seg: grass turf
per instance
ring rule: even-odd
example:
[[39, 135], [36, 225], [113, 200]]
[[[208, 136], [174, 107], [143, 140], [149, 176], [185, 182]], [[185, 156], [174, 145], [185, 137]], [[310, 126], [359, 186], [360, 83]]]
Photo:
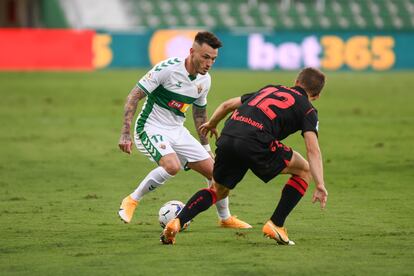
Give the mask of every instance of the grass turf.
[[[328, 73], [328, 83], [320, 100], [315, 102], [320, 117], [320, 142], [324, 157], [326, 182], [329, 194], [327, 209], [323, 212], [310, 203], [313, 186], [287, 220], [290, 237], [298, 244], [294, 247], [281, 247], [262, 237], [261, 228], [275, 208], [286, 177], [282, 176], [264, 185], [250, 173], [231, 194], [231, 211], [254, 226], [251, 230], [232, 230], [218, 228], [214, 207], [197, 217], [188, 230], [178, 235], [176, 246], [161, 246], [158, 240], [161, 229], [157, 221], [158, 210], [164, 202], [174, 199], [185, 201], [197, 190], [206, 184], [195, 172], [181, 172], [163, 187], [148, 195], [137, 210], [133, 223], [124, 226], [118, 219], [116, 213], [121, 199], [155, 166], [136, 151], [130, 156], [121, 153], [117, 147], [126, 95], [144, 71], [104, 71], [89, 73], [0, 73], [0, 270], [2, 275], [98, 274], [103, 275], [130, 274], [141, 275], [191, 274], [198, 275], [314, 275], [320, 273], [332, 275], [412, 275], [414, 264], [413, 196], [414, 162], [414, 96], [410, 90], [414, 83], [412, 72], [379, 73]], [[291, 84], [296, 74], [279, 72], [212, 71], [213, 84], [209, 99], [209, 114], [225, 99], [256, 90], [267, 83]], [[302, 138], [297, 134], [284, 142], [304, 154]], [[194, 133], [190, 111], [186, 125]]]

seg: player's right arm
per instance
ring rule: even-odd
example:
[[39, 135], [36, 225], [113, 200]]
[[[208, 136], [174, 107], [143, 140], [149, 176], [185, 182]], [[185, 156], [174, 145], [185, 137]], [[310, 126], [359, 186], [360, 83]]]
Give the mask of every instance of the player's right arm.
[[204, 135], [207, 136], [208, 132], [210, 132], [210, 136], [211, 138], [214, 134], [217, 140], [218, 133], [216, 128], [219, 122], [228, 114], [236, 109], [241, 106], [242, 102], [241, 97], [236, 97], [225, 101], [217, 107], [210, 119], [199, 127], [200, 132]]
[[124, 108], [124, 118], [119, 141], [119, 148], [124, 152], [130, 154], [132, 150], [132, 140], [130, 131], [131, 127], [131, 123], [136, 111], [138, 104], [139, 100], [143, 99], [146, 95], [144, 91], [139, 87], [135, 86], [130, 92], [127, 97], [126, 102]]
[[313, 178], [315, 182], [316, 188], [312, 198], [312, 203], [319, 201], [322, 209], [325, 208], [327, 200], [328, 193], [325, 187], [324, 179], [323, 174], [323, 167], [322, 158], [317, 136], [315, 132], [311, 131], [307, 131], [303, 133], [307, 152], [307, 157], [309, 164], [310, 170]]

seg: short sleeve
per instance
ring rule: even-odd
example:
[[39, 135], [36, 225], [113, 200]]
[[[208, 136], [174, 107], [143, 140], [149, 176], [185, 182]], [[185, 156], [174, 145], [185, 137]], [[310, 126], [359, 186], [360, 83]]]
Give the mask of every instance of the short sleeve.
[[160, 85], [163, 84], [167, 77], [169, 71], [165, 69], [161, 69], [161, 71], [159, 65], [156, 65], [144, 76], [138, 81], [137, 86], [141, 88], [147, 95], [151, 93]]
[[204, 85], [201, 86], [202, 92], [200, 93], [200, 97], [196, 99], [192, 104], [200, 108], [205, 108], [207, 105], [207, 99], [208, 93], [210, 89], [211, 83], [211, 79], [209, 75], [208, 74], [208, 78], [204, 84]]
[[319, 123], [318, 119], [317, 110], [312, 107], [307, 111], [306, 110], [305, 114], [302, 127], [302, 136], [303, 134], [303, 133], [308, 131], [312, 131], [316, 133], [317, 136], [318, 134]]
[[241, 102], [243, 103], [249, 100], [255, 93], [248, 93], [241, 96]]

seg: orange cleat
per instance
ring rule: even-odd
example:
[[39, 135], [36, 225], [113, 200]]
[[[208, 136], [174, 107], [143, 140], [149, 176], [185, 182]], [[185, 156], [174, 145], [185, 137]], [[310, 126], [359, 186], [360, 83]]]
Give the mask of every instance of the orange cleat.
[[222, 220], [219, 221], [219, 225], [224, 228], [228, 228], [245, 229], [251, 228], [253, 227], [249, 224], [239, 219], [235, 216], [230, 216], [228, 219]]
[[279, 227], [275, 225], [274, 224], [271, 220], [268, 220], [262, 229], [263, 232], [265, 237], [270, 238], [276, 240], [277, 243], [283, 245], [295, 245], [295, 243], [288, 238], [287, 229], [283, 227]]
[[171, 244], [171, 245], [175, 244], [175, 237], [181, 229], [180, 222], [181, 221], [177, 218], [176, 218], [167, 223], [167, 224], [162, 233], [161, 232], [160, 240], [162, 244]]
[[129, 195], [123, 199], [121, 205], [119, 209], [118, 214], [121, 220], [126, 223], [130, 223], [132, 219], [134, 212], [139, 203], [139, 201], [135, 200]]

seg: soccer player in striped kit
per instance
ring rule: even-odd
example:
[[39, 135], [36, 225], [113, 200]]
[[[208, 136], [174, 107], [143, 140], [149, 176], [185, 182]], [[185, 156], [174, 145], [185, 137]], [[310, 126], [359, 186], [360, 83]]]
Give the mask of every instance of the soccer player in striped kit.
[[[128, 95], [124, 109], [124, 119], [119, 142], [119, 146], [122, 151], [130, 154], [132, 150], [131, 123], [139, 101], [146, 98], [143, 108], [136, 121], [134, 132], [134, 139], [136, 147], [152, 161], [156, 162], [158, 166], [146, 175], [135, 190], [123, 199], [118, 214], [122, 221], [127, 223], [131, 221], [136, 208], [146, 194], [160, 187], [169, 179], [176, 175], [181, 169], [188, 168], [196, 171], [202, 175], [211, 183], [213, 167], [213, 158], [207, 137], [198, 131], [200, 142], [195, 139], [183, 125], [187, 109], [192, 106], [194, 121], [197, 131], [201, 125], [207, 121], [207, 96], [210, 89], [211, 79], [208, 73], [218, 56], [218, 50], [222, 45], [219, 39], [210, 32], [199, 32], [196, 36], [188, 57], [184, 59], [178, 58], [170, 58], [157, 64], [144, 76], [138, 82]], [[230, 214], [228, 198], [226, 197], [216, 203], [220, 226], [231, 228], [252, 228], [249, 224]]]

